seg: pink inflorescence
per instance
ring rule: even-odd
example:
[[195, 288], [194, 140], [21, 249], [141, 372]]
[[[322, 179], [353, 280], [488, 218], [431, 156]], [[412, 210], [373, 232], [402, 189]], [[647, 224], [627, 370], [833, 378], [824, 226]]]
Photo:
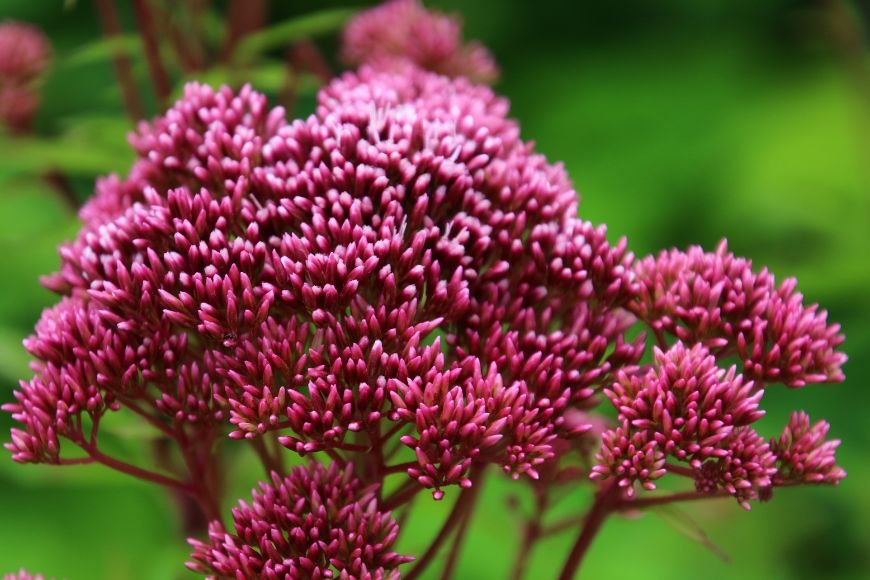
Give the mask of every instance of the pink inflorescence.
[[232, 513], [234, 530], [228, 533], [218, 521], [210, 524], [207, 542], [191, 540], [194, 551], [188, 568], [215, 578], [320, 578], [376, 579], [399, 578], [398, 566], [414, 559], [391, 551], [398, 533], [398, 526], [389, 513], [380, 510], [375, 487], [363, 485], [353, 474], [352, 466], [340, 467], [335, 463], [328, 468], [316, 463], [294, 468], [286, 478], [273, 473], [271, 484], [261, 483], [250, 504], [241, 500]]
[[11, 21], [0, 23], [0, 121], [14, 131], [21, 131], [27, 129], [39, 105], [39, 96], [35, 83], [47, 67], [51, 53], [49, 42], [40, 30], [28, 24]]
[[[771, 275], [726, 252], [673, 251], [635, 263], [624, 239], [610, 244], [605, 229], [577, 218], [578, 198], [561, 164], [552, 164], [521, 137], [504, 99], [464, 78], [449, 78], [406, 63], [399, 67], [366, 67], [336, 79], [320, 92], [316, 114], [291, 123], [252, 88], [215, 90], [195, 82], [163, 117], [142, 125], [130, 139], [138, 157], [128, 175], [104, 178], [81, 215], [84, 225], [76, 240], [61, 247], [61, 269], [43, 282], [65, 298], [46, 312], [25, 345], [35, 358], [34, 375], [3, 408], [19, 423], [6, 446], [19, 463], [99, 462], [195, 495], [212, 521], [209, 542], [194, 541], [193, 569], [218, 576], [390, 577], [407, 559], [388, 551], [398, 531], [385, 509], [425, 488], [438, 500], [450, 486], [469, 488], [482, 467], [493, 464], [514, 478], [548, 479], [562, 455], [582, 449], [584, 471], [598, 435], [603, 441], [590, 475], [622, 487], [624, 501], [671, 471], [690, 478], [701, 494], [732, 494], [744, 507], [776, 485], [840, 481], [844, 474], [834, 463], [835, 442], [824, 442], [828, 427], [797, 414], [779, 440], [768, 443], [751, 427], [761, 416], [762, 388], [775, 381], [794, 386], [842, 380], [842, 337], [815, 306], [805, 307], [791, 280], [777, 287]], [[314, 462], [268, 484], [234, 512], [235, 535], [218, 522], [216, 435], [250, 442], [269, 469], [280, 471], [280, 449], [332, 458], [330, 468]], [[116, 410], [136, 414], [177, 444], [187, 478], [177, 480], [111, 459], [100, 449], [100, 419]], [[646, 336], [628, 333], [639, 319], [660, 342], [651, 367], [641, 366]], [[611, 428], [592, 413], [602, 394], [617, 408], [618, 424]], [[379, 485], [392, 473], [409, 476], [393, 495], [381, 501]], [[744, 371], [720, 369], [720, 361], [737, 354]], [[62, 447], [71, 443], [87, 455], [69, 458]]]
[[768, 447], [748, 426], [764, 415], [758, 405], [763, 392], [737, 374], [733, 366], [727, 371], [718, 367], [715, 358], [700, 343], [689, 349], [679, 342], [667, 351], [655, 350], [655, 367], [643, 375], [620, 373], [617, 382], [604, 392], [619, 413], [620, 427], [606, 434], [593, 474], [597, 479], [612, 476], [619, 478], [619, 484], [632, 494], [635, 481], [647, 489], [655, 489], [655, 480], [666, 474], [665, 463], [668, 458], [688, 463], [697, 476], [698, 486], [710, 491], [723, 487], [742, 501], [754, 499], [759, 488], [769, 486], [773, 459]]
[[[795, 388], [811, 383], [840, 382], [846, 355], [836, 350], [843, 340], [838, 325], [827, 326], [826, 316], [815, 304], [806, 308], [792, 278], [777, 287], [768, 271], [753, 272], [750, 261], [732, 256], [723, 241], [713, 254], [694, 246], [686, 252], [671, 250], [635, 263], [639, 292], [628, 308], [650, 327], [658, 339], [653, 368], [644, 373], [620, 372], [615, 382], [604, 392], [618, 413], [618, 426], [606, 432], [591, 477], [598, 479], [614, 478], [630, 497], [637, 484], [648, 490], [656, 489], [655, 481], [670, 471], [693, 478], [698, 492], [715, 493], [724, 489], [748, 509], [750, 500], [767, 497], [772, 486], [797, 483], [837, 483], [846, 473], [835, 464], [834, 453], [839, 441], [824, 441], [829, 427], [823, 422], [810, 427], [806, 414], [795, 414], [779, 440], [768, 443], [751, 426], [765, 413], [758, 407], [767, 384], [780, 382]], [[743, 376], [733, 367], [725, 371], [717, 362], [735, 354], [743, 364]], [[667, 336], [677, 338], [673, 346], [667, 347]]]
[[45, 580], [45, 576], [41, 574], [37, 573], [31, 573], [24, 569], [20, 569], [17, 573], [8, 573], [3, 575], [3, 580]]
[[643, 344], [623, 338], [632, 319], [625, 309], [635, 294], [625, 242], [609, 245], [604, 229], [576, 219], [577, 198], [561, 165], [553, 165], [521, 139], [504, 101], [485, 88], [418, 70], [410, 74], [366, 69], [340, 78], [322, 92], [317, 115], [288, 124], [249, 87], [235, 93], [194, 84], [164, 117], [142, 127], [132, 141], [139, 155], [129, 177], [101, 181], [96, 199], [81, 212], [86, 224], [77, 240], [61, 248], [62, 268], [45, 283], [68, 298], [47, 313], [27, 347], [41, 362], [7, 408], [23, 426], [8, 445], [17, 460], [59, 462], [61, 438], [93, 452], [102, 414], [128, 407], [174, 429], [209, 429], [228, 420], [231, 437], [252, 440], [274, 431], [283, 445], [301, 454], [372, 449], [390, 432], [412, 451], [408, 474], [440, 499], [444, 485], [468, 486], [472, 464], [496, 463], [514, 476], [538, 477], [537, 467], [554, 456], [553, 442], [573, 437], [586, 429], [565, 420], [566, 413], [595, 405], [594, 392], [641, 357]]
[[250, 179], [252, 172], [260, 165], [265, 145], [287, 123], [283, 107], [269, 108], [265, 96], [246, 86], [236, 93], [227, 87], [217, 90], [197, 82], [185, 86], [183, 97], [163, 116], [150, 123], [142, 122], [129, 139], [138, 156], [126, 179], [113, 175], [98, 180], [95, 194], [81, 210], [80, 215], [86, 226], [95, 226], [111, 221], [137, 202], [142, 202], [149, 186], [159, 195], [164, 197], [174, 188], [184, 187], [196, 194], [203, 187], [215, 193], [231, 189], [241, 178]]
[[837, 324], [827, 325], [827, 314], [816, 305], [804, 306], [802, 294], [795, 292], [796, 280], [789, 278], [777, 287], [773, 276], [765, 269], [753, 271], [751, 262], [729, 253], [724, 240], [712, 254], [696, 246], [685, 252], [674, 250], [662, 252], [657, 258], [648, 257], [637, 264], [636, 269], [642, 296], [635, 304], [634, 312], [657, 331], [670, 334], [685, 342], [701, 342], [720, 353], [737, 354], [743, 363], [745, 373], [755, 381], [783, 383], [791, 387], [801, 387], [809, 383], [840, 382], [844, 377], [841, 368], [847, 356], [837, 350], [844, 339]]
[[390, 69], [402, 68], [407, 63], [451, 77], [463, 76], [478, 82], [493, 82], [499, 75], [498, 67], [487, 49], [478, 42], [463, 43], [461, 22], [458, 17], [428, 10], [417, 0], [389, 0], [383, 4], [359, 14], [352, 19], [344, 30], [342, 52], [344, 60], [351, 65], [367, 64]]
[[797, 483], [823, 483], [836, 484], [846, 476], [846, 472], [835, 463], [835, 450], [840, 446], [840, 440], [826, 440], [830, 425], [824, 420], [811, 425], [809, 416], [804, 412], [795, 412], [778, 439], [771, 440], [770, 445], [778, 460], [778, 468], [775, 480], [780, 484]]

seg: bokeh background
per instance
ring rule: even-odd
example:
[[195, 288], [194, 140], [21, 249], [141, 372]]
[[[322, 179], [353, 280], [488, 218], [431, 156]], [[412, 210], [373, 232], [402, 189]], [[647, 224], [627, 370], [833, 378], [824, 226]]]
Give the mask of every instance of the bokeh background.
[[[636, 255], [697, 242], [711, 249], [721, 237], [728, 237], [732, 249], [783, 276], [797, 276], [807, 301], [821, 303], [846, 330], [847, 382], [795, 391], [775, 389], [766, 394], [768, 436], [776, 433], [794, 407], [831, 421], [833, 435], [844, 440], [838, 457], [850, 476], [838, 488], [790, 489], [745, 513], [729, 501], [714, 501], [607, 523], [584, 565], [584, 578], [753, 579], [870, 578], [870, 251], [870, 62], [866, 48], [868, 6], [843, 0], [694, 0], [594, 2], [535, 0], [452, 0], [427, 4], [464, 14], [467, 36], [487, 43], [504, 69], [497, 90], [510, 98], [525, 135], [553, 160], [563, 160], [582, 196], [581, 216], [608, 225], [613, 238], [626, 234]], [[19, 343], [54, 296], [39, 286], [37, 277], [57, 267], [56, 246], [74, 235], [79, 225], [71, 206], [45, 179], [52, 171], [64, 173], [79, 200], [90, 194], [96, 175], [126, 171], [132, 159], [124, 137], [131, 128], [110, 61], [114, 50], [126, 50], [148, 116], [158, 113], [130, 4], [117, 1], [124, 35], [110, 43], [103, 39], [94, 3], [86, 0], [0, 0], [0, 20], [11, 18], [38, 24], [50, 37], [56, 55], [42, 86], [43, 102], [32, 136], [0, 135], [0, 397], [7, 402], [18, 379], [27, 376], [27, 357]], [[171, 503], [158, 490], [95, 466], [68, 468], [17, 465], [0, 456], [0, 573], [24, 568], [71, 580], [192, 578], [180, 567], [187, 554]], [[300, 20], [293, 18], [330, 8], [363, 6], [358, 2], [272, 2], [259, 54], [245, 67], [218, 65], [196, 75], [211, 82], [248, 80], [277, 99], [286, 87], [285, 48], [289, 42], [310, 35], [328, 56], [336, 53], [336, 13]], [[503, 578], [513, 561], [520, 519], [512, 505], [529, 503], [524, 486], [491, 477], [460, 564], [459, 578]], [[533, 556], [530, 578], [553, 578], [566, 553], [574, 532], [542, 542]], [[422, 501], [417, 525], [404, 535], [403, 548], [419, 552], [439, 526], [448, 506]], [[227, 2], [206, 2], [205, 34], [218, 39], [226, 27]], [[242, 458], [231, 481], [239, 496], [245, 495], [259, 472]], [[310, 113], [316, 80], [299, 76], [296, 115]], [[579, 490], [559, 503], [562, 514], [581, 513], [589, 497]], [[178, 92], [183, 75], [172, 69], [173, 90]], [[4, 439], [12, 420], [3, 413], [0, 424]]]

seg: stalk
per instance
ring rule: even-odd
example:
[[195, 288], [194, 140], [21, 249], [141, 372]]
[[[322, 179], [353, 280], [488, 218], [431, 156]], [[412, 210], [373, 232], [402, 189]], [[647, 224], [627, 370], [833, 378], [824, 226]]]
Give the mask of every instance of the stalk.
[[[134, 124], [144, 117], [144, 111], [139, 97], [130, 62], [123, 50], [116, 50], [113, 62], [121, 89], [126, 110]], [[118, 38], [122, 34], [122, 30], [119, 17], [113, 0], [96, 0], [97, 10], [104, 35], [110, 39]]]
[[559, 580], [569, 580], [573, 579], [583, 559], [591, 544], [607, 517], [618, 502], [619, 487], [618, 482], [614, 480], [599, 492], [585, 519], [584, 523], [560, 574]]

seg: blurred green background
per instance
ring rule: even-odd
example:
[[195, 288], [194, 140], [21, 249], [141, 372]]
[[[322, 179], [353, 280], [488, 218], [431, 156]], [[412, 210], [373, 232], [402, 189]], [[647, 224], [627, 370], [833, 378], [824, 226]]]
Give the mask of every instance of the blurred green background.
[[[847, 383], [792, 391], [774, 389], [766, 395], [765, 435], [774, 435], [795, 407], [832, 422], [832, 435], [843, 440], [838, 458], [850, 475], [839, 488], [789, 489], [746, 514], [731, 501], [701, 502], [673, 512], [610, 520], [594, 545], [582, 572], [589, 578], [870, 578], [870, 319], [870, 63], [866, 49], [867, 7], [845, 1], [750, 0], [577, 2], [506, 0], [447, 1], [428, 4], [464, 14], [467, 36], [487, 43], [504, 69], [497, 90], [510, 98], [524, 132], [551, 160], [563, 160], [582, 195], [581, 216], [607, 225], [614, 238], [626, 234], [636, 255], [697, 242], [709, 248], [726, 236], [733, 250], [771, 268], [780, 277], [796, 275], [807, 301], [821, 303], [846, 330]], [[27, 376], [27, 358], [20, 344], [44, 308], [57, 300], [36, 279], [57, 267], [56, 244], [73, 236], [79, 225], [70, 207], [43, 179], [47, 170], [63, 169], [80, 199], [91, 193], [95, 176], [112, 171], [125, 172], [132, 158], [124, 137], [129, 128], [109, 57], [113, 47], [127, 49], [148, 115], [157, 113], [129, 3], [117, 2], [126, 35], [113, 45], [103, 42], [95, 8], [90, 1], [0, 0], [0, 17], [31, 21], [47, 31], [56, 55], [43, 87], [43, 101], [33, 137], [0, 136], [0, 400], [9, 401], [18, 378]], [[0, 573], [25, 568], [69, 580], [191, 577], [180, 568], [188, 552], [176, 527], [172, 504], [157, 490], [99, 467], [62, 468], [20, 466], [0, 457]], [[514, 559], [520, 516], [506, 507], [512, 494], [529, 503], [525, 486], [491, 477], [460, 564], [459, 578], [503, 578]], [[335, 17], [276, 29], [264, 55], [248, 68], [218, 67], [197, 75], [212, 82], [248, 80], [276, 98], [286, 83], [281, 35], [320, 32], [315, 40], [328, 55], [336, 51]], [[403, 549], [419, 553], [439, 526], [448, 508], [420, 498], [415, 526], [402, 538]], [[566, 553], [574, 532], [542, 542], [533, 555], [530, 578], [553, 578]], [[360, 7], [361, 3], [305, 1], [271, 3], [267, 26], [329, 7]], [[246, 495], [259, 471], [241, 458], [232, 482], [237, 495]], [[207, 34], [221, 36], [227, 2], [212, 2]], [[314, 82], [302, 77], [297, 114], [311, 112]], [[580, 513], [589, 498], [580, 490], [559, 504], [563, 514]], [[729, 557], [727, 562], [700, 543], [701, 530]], [[3, 413], [0, 426], [6, 434], [12, 420]]]

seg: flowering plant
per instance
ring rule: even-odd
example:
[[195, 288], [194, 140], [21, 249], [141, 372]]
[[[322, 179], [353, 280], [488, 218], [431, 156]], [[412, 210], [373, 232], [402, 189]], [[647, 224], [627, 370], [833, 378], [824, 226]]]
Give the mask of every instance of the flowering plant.
[[[524, 537], [515, 570], [521, 576], [552, 492], [563, 486], [588, 486], [594, 498], [565, 562], [561, 578], [571, 578], [607, 516], [673, 502], [731, 496], [744, 508], [771, 498], [776, 488], [805, 484], [836, 484], [846, 475], [833, 459], [838, 440], [826, 440], [828, 425], [797, 411], [778, 436], [757, 432], [765, 390], [843, 381], [842, 334], [816, 305], [806, 305], [792, 278], [778, 284], [770, 273], [730, 253], [724, 241], [710, 253], [696, 246], [635, 260], [624, 238], [611, 244], [604, 228], [578, 218], [578, 198], [565, 171], [523, 140], [506, 101], [480, 82], [494, 79], [497, 70], [485, 48], [462, 44], [457, 20], [428, 12], [412, 0], [395, 0], [351, 20], [345, 31], [343, 56], [358, 69], [335, 78], [319, 91], [315, 115], [293, 121], [248, 85], [237, 91], [190, 82], [171, 109], [130, 136], [137, 158], [127, 175], [102, 178], [80, 215], [84, 226], [76, 239], [60, 248], [61, 268], [43, 283], [64, 297], [44, 314], [25, 346], [34, 357], [33, 373], [4, 408], [19, 423], [6, 446], [18, 463], [100, 464], [169, 488], [187, 510], [192, 552], [187, 568], [215, 578], [414, 578], [426, 571], [449, 541], [444, 576], [452, 574], [484, 478], [501, 472], [534, 489], [539, 508]], [[144, 467], [109, 453], [101, 443], [101, 427], [113, 413], [138, 418], [152, 429], [163, 449], [158, 466]], [[443, 527], [423, 554], [398, 554], [395, 541], [423, 491], [435, 501], [457, 495]], [[252, 447], [267, 472], [263, 482], [225, 518], [223, 473], [234, 440]], [[654, 492], [664, 478], [686, 481], [685, 492]]]

